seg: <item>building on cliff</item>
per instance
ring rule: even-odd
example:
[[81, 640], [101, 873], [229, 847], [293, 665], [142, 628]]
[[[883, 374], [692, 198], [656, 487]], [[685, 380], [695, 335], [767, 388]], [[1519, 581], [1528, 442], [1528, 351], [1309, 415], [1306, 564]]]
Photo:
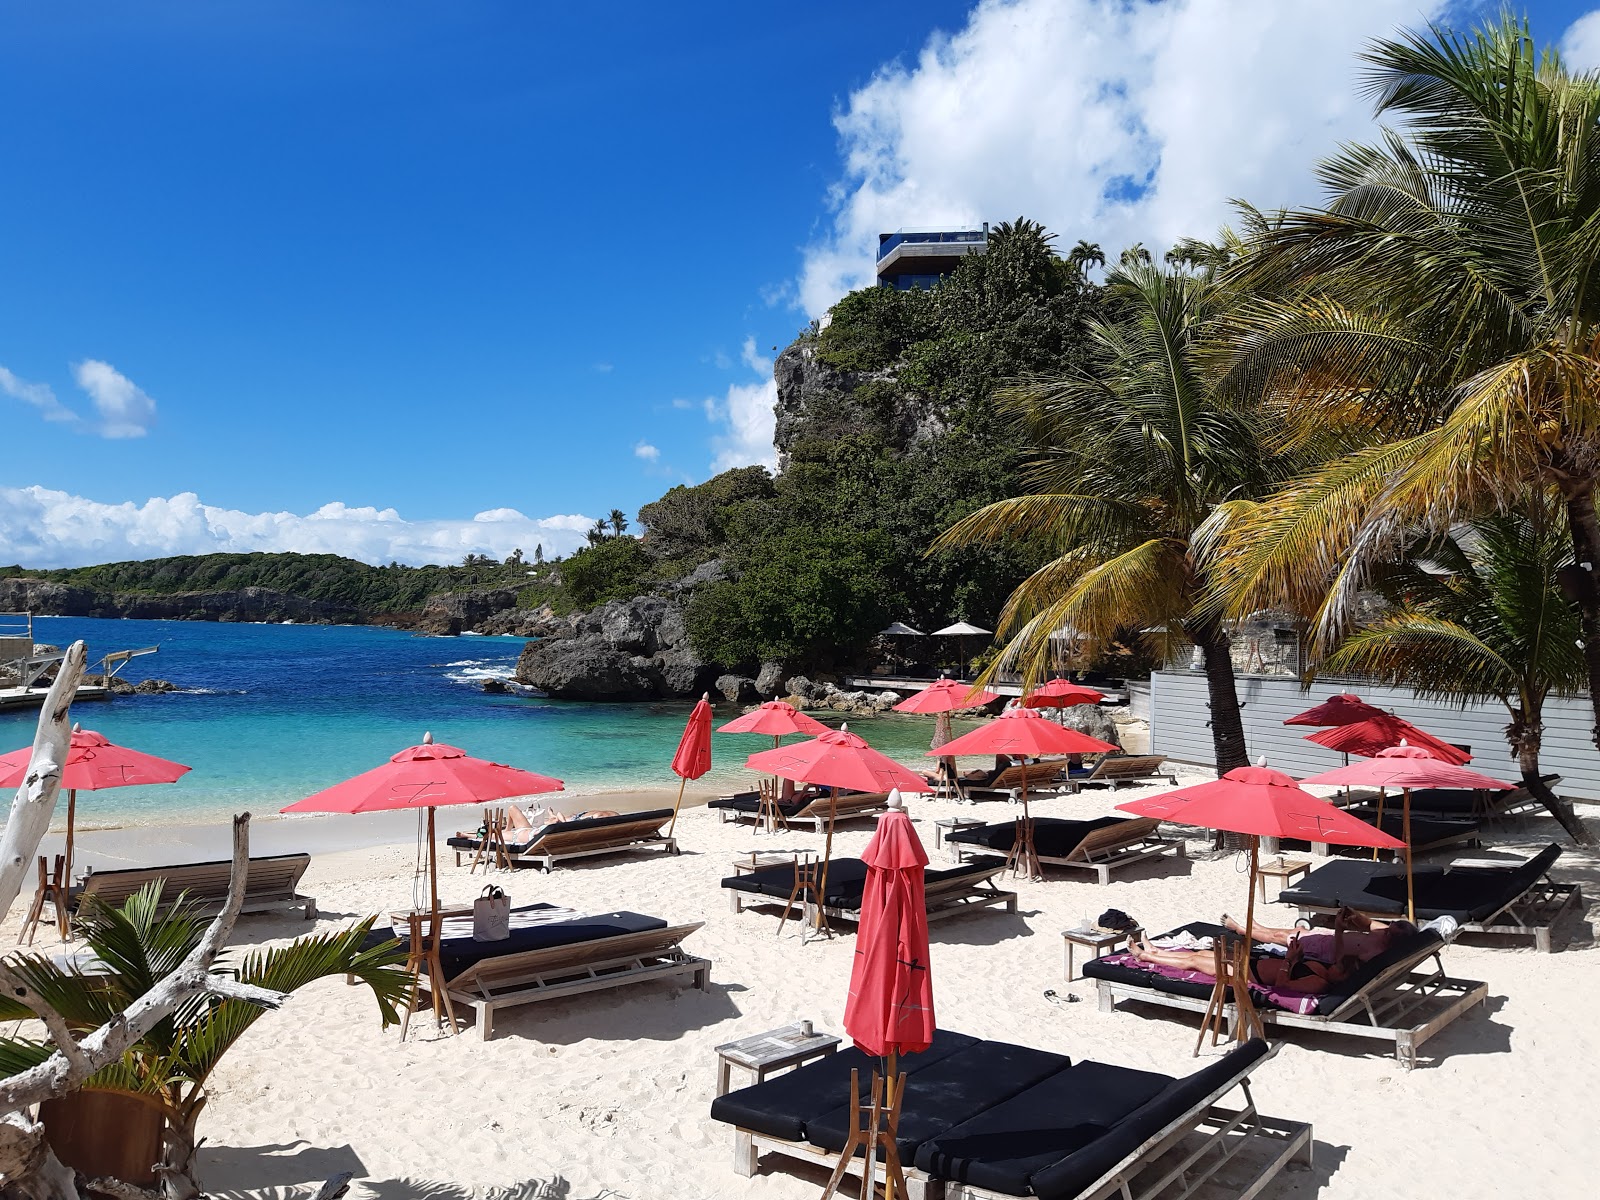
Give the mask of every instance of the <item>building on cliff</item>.
[[931, 287], [952, 271], [963, 257], [969, 254], [986, 252], [990, 227], [985, 221], [979, 230], [900, 230], [879, 235], [876, 268], [877, 283], [881, 286], [902, 290]]

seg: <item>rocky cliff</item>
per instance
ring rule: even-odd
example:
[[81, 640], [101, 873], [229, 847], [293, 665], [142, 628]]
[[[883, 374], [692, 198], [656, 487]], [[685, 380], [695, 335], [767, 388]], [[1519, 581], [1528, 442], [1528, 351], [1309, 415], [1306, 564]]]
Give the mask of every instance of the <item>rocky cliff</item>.
[[232, 591], [155, 594], [106, 592], [25, 577], [0, 579], [0, 610], [33, 612], [48, 615], [169, 620], [249, 621], [321, 623], [359, 622], [368, 618], [350, 608], [263, 588], [248, 588]]
[[938, 435], [945, 426], [926, 401], [901, 384], [893, 367], [871, 372], [840, 370], [819, 356], [816, 337], [801, 337], [784, 349], [775, 360], [774, 373], [777, 386], [775, 442], [781, 471], [801, 440], [829, 441], [854, 434], [873, 434], [892, 450], [901, 453]]
[[692, 696], [713, 689], [722, 669], [701, 659], [692, 647], [684, 625], [682, 606], [676, 601], [656, 594], [610, 603], [598, 609], [564, 618], [547, 618], [540, 623], [540, 636], [525, 646], [518, 663], [515, 679], [557, 697], [582, 700], [625, 701]]

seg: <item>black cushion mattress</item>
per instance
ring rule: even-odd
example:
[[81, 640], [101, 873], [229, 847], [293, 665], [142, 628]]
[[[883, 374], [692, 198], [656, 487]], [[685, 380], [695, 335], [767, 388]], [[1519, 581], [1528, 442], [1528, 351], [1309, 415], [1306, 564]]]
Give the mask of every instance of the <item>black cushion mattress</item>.
[[[624, 813], [613, 816], [580, 818], [553, 823], [532, 832], [520, 842], [508, 842], [508, 849], [513, 853], [523, 853], [543, 834], [558, 831], [565, 833], [569, 832], [596, 829], [648, 820], [664, 823], [673, 816], [673, 809], [658, 809], [632, 813]], [[447, 844], [453, 849], [476, 850], [481, 843], [481, 837], [450, 837]]]
[[[613, 912], [589, 915], [512, 929], [507, 939], [483, 942], [474, 941], [469, 933], [461, 936], [446, 936], [440, 942], [440, 962], [446, 980], [453, 979], [477, 962], [523, 952], [582, 943], [612, 936], [667, 928], [667, 922], [656, 917], [630, 912]], [[374, 929], [363, 944], [369, 947], [390, 939], [394, 934], [388, 929]], [[556, 909], [554, 905], [540, 903], [513, 907], [513, 914]], [[409, 938], [400, 937], [401, 946], [407, 945]]]
[[[1412, 874], [1416, 916], [1420, 921], [1448, 915], [1463, 923], [1484, 921], [1539, 881], [1562, 852], [1559, 844], [1550, 844], [1538, 855], [1519, 865], [1500, 867], [1419, 866]], [[1361, 911], [1403, 915], [1408, 901], [1404, 867], [1361, 860], [1338, 860], [1322, 866], [1278, 896], [1282, 902], [1320, 908], [1350, 907]]]
[[[831, 861], [828, 867], [825, 902], [827, 906], [845, 909], [858, 909], [861, 903], [868, 868], [862, 860], [854, 858], [839, 858]], [[725, 878], [721, 882], [722, 887], [780, 900], [787, 900], [793, 888], [795, 873], [792, 865], [780, 865]], [[952, 867], [924, 872], [924, 887], [939, 881], [955, 878], [984, 876], [1001, 868], [1005, 863], [997, 857], [983, 856]]]
[[[1412, 815], [1410, 823], [1411, 845], [1414, 850], [1423, 850], [1435, 844], [1445, 844], [1476, 833], [1479, 827], [1477, 822], [1469, 820], [1450, 820]], [[1384, 805], [1382, 819], [1378, 820], [1376, 807], [1358, 806], [1346, 810], [1370, 825], [1374, 825], [1395, 838], [1404, 837], [1405, 824], [1398, 800]]]
[[[1094, 831], [1134, 819], [1108, 816], [1089, 820], [1073, 820], [1045, 817], [1033, 818], [1035, 851], [1040, 855], [1049, 858], [1064, 858], [1071, 854], [1086, 836]], [[980, 845], [999, 852], [1009, 852], [1015, 840], [1016, 826], [1014, 820], [972, 828], [960, 829], [950, 833], [946, 839], [957, 844]]]
[[[1443, 945], [1440, 934], [1431, 930], [1420, 930], [1412, 936], [1400, 939], [1384, 953], [1364, 964], [1360, 970], [1328, 991], [1314, 997], [1314, 1014], [1327, 1015], [1335, 1011], [1348, 999], [1393, 964], [1414, 955], [1421, 949]], [[1149, 971], [1100, 958], [1085, 963], [1082, 970], [1085, 977], [1147, 987], [1160, 992], [1204, 1000], [1212, 994], [1212, 985], [1175, 979]], [[1154, 939], [1173, 936], [1185, 931], [1197, 937], [1231, 936], [1220, 926], [1203, 922], [1193, 922]], [[1258, 1006], [1269, 1008], [1281, 1007], [1253, 985], [1250, 992]]]

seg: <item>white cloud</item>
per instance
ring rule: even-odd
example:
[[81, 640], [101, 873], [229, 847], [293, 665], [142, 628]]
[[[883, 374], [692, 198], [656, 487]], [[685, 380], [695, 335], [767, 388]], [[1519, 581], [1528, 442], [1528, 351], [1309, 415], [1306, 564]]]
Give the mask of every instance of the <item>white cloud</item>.
[[833, 214], [825, 235], [807, 249], [798, 288], [800, 304], [815, 317], [846, 291], [870, 282], [877, 234], [906, 226], [962, 227], [1024, 215], [1045, 223], [1067, 247], [1082, 237], [1102, 244], [1109, 256], [1137, 240], [1159, 251], [1185, 235], [1208, 236], [1230, 217], [1229, 200], [1240, 197], [1263, 207], [1316, 200], [1311, 167], [1345, 140], [1371, 136], [1370, 106], [1357, 92], [1355, 55], [1369, 39], [1441, 15], [1449, 0], [1372, 0], [1335, 6], [1236, 0], [1173, 0], [1159, 4], [1104, 0], [982, 0], [959, 33], [932, 37], [913, 66], [884, 66], [836, 115], [845, 170], [829, 195]]
[[752, 334], [744, 339], [741, 350], [741, 361], [756, 373], [764, 375], [769, 374], [773, 371], [774, 360], [763, 355], [758, 351], [755, 338]]
[[79, 423], [81, 418], [58, 401], [52, 388], [45, 384], [28, 382], [0, 365], [0, 391], [36, 408], [45, 420], [73, 424]]
[[1592, 71], [1600, 67], [1600, 10], [1589, 12], [1574, 21], [1563, 36], [1560, 46], [1562, 56], [1566, 66], [1570, 69], [1581, 71]]
[[91, 359], [73, 365], [75, 381], [90, 397], [102, 420], [101, 435], [112, 439], [144, 437], [155, 419], [156, 405], [152, 398], [108, 363]]
[[581, 546], [592, 518], [574, 513], [533, 519], [510, 507], [485, 510], [468, 519], [410, 521], [391, 508], [353, 507], [333, 501], [304, 516], [288, 512], [249, 513], [205, 505], [194, 492], [113, 505], [38, 486], [0, 489], [0, 562], [46, 568], [182, 554], [263, 551], [334, 553], [372, 563], [395, 561], [411, 564], [459, 562], [468, 552], [503, 558], [517, 547], [529, 554], [541, 542], [547, 554], [565, 554]]
[[639, 459], [650, 462], [658, 461], [660, 454], [659, 448], [645, 441], [640, 441], [634, 448], [634, 455]]
[[762, 382], [730, 385], [723, 399], [708, 398], [705, 403], [708, 417], [718, 429], [712, 439], [713, 458], [712, 471], [716, 473], [735, 467], [760, 464], [775, 470], [777, 457], [773, 443], [775, 427], [776, 382], [770, 378]]
[[679, 410], [689, 410], [695, 407], [695, 402], [686, 398], [675, 398], [671, 401], [672, 407]]

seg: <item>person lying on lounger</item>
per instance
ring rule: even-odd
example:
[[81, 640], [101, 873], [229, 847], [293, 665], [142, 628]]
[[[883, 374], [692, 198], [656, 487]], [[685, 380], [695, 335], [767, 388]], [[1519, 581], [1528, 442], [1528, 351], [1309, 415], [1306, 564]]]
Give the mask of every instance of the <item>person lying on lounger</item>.
[[[1388, 950], [1396, 940], [1417, 932], [1417, 926], [1406, 920], [1380, 921], [1371, 919], [1344, 907], [1337, 913], [1332, 931], [1267, 926], [1256, 921], [1249, 932], [1253, 941], [1287, 947], [1297, 943], [1303, 957], [1322, 963], [1334, 963], [1343, 954], [1353, 955], [1362, 963], [1370, 961]], [[1238, 934], [1245, 933], [1242, 924], [1225, 915], [1224, 923], [1229, 930]]]

